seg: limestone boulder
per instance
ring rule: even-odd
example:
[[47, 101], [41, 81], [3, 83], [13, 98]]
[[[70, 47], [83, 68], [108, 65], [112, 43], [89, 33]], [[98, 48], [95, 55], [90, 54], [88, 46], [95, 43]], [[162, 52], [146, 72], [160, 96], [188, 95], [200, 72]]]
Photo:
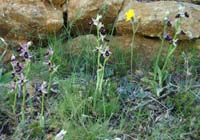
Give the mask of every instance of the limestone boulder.
[[59, 31], [63, 25], [63, 16], [62, 11], [56, 10], [53, 8], [46, 6], [46, 5], [43, 1], [39, 0], [14, 0], [16, 1], [10, 0], [0, 0], [0, 36], [8, 40], [19, 41], [29, 40], [34, 39], [38, 39], [39, 36], [43, 38], [46, 38], [49, 34], [54, 33]]
[[126, 22], [125, 19], [125, 13], [130, 9], [134, 9], [135, 11], [136, 17], [139, 16], [141, 17], [141, 22], [137, 33], [145, 36], [152, 37], [158, 37], [162, 34], [163, 30], [164, 22], [164, 18], [166, 14], [167, 11], [169, 11], [169, 17], [172, 22], [172, 32], [174, 31], [175, 17], [179, 12], [179, 8], [181, 5], [185, 7], [185, 11], [189, 14], [189, 18], [186, 18], [182, 23], [181, 28], [186, 34], [180, 38], [183, 40], [184, 39], [192, 39], [199, 38], [200, 36], [200, 6], [198, 5], [187, 3], [171, 1], [159, 1], [146, 3], [129, 0], [125, 0], [125, 3], [119, 15], [116, 26], [116, 30], [118, 35], [123, 35], [132, 34], [132, 28], [130, 22]]
[[51, 1], [53, 5], [54, 4], [56, 6], [61, 8], [66, 2], [66, 0], [51, 0], [50, 3]]
[[57, 10], [65, 11], [66, 9], [65, 10], [66, 6], [68, 0], [43, 0], [43, 2], [44, 2], [46, 6], [48, 6]]
[[[134, 45], [134, 49], [133, 51], [135, 60], [139, 60], [143, 67], [149, 68], [151, 65], [153, 60], [156, 56], [160, 46], [161, 46], [161, 41], [157, 38], [153, 38], [145, 37], [141, 35], [136, 35], [135, 38]], [[91, 34], [87, 35], [81, 35], [68, 41], [62, 46], [67, 49], [64, 52], [66, 56], [70, 53], [79, 56], [82, 51], [86, 48], [88, 49], [88, 55], [89, 53], [91, 57], [94, 52], [96, 45], [97, 47], [96, 40], [96, 36], [95, 36]], [[108, 44], [112, 53], [111, 60], [111, 62], [114, 54], [115, 56], [115, 51], [118, 47], [125, 54], [127, 54], [127, 59], [128, 57], [127, 63], [131, 62], [130, 61], [131, 56], [130, 52], [131, 48], [132, 36], [128, 35], [123, 35], [125, 36], [107, 36], [107, 38], [111, 41]], [[177, 48], [175, 52], [175, 56], [180, 56], [181, 52], [183, 51], [187, 52], [189, 49], [194, 48], [200, 49], [199, 46], [200, 46], [200, 42], [198, 40], [192, 41], [184, 40], [186, 41], [179, 42]], [[166, 54], [167, 49], [169, 44], [165, 44], [163, 55]], [[69, 53], [68, 49], [69, 50], [71, 51]]]
[[73, 23], [76, 28], [78, 28], [79, 31], [90, 31], [91, 26], [88, 25], [88, 24], [91, 20], [91, 19], [96, 17], [97, 13], [103, 15], [103, 23], [108, 27], [112, 28], [113, 23], [114, 23], [117, 16], [123, 4], [124, 0], [69, 0], [68, 4], [68, 18], [69, 22]]

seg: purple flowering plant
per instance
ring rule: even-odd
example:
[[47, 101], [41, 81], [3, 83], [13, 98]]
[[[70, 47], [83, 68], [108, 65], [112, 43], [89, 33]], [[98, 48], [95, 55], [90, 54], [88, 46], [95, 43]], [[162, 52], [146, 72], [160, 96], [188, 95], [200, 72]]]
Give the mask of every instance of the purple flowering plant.
[[[13, 89], [15, 96], [14, 95], [13, 113], [16, 113], [16, 106], [17, 98], [22, 96], [21, 113], [21, 119], [23, 123], [25, 119], [25, 109], [26, 91], [27, 93], [26, 85], [28, 81], [28, 76], [30, 69], [30, 64], [32, 57], [30, 54], [29, 49], [29, 48], [32, 44], [32, 42], [30, 41], [23, 44], [19, 47], [17, 51], [18, 51], [18, 56], [12, 55], [11, 58], [11, 64], [13, 69], [12, 76], [14, 80]], [[17, 59], [17, 57], [20, 57], [20, 59]]]
[[[180, 5], [178, 14], [175, 16], [175, 20], [174, 24], [175, 32], [173, 36], [169, 33], [168, 32], [168, 28], [171, 28], [173, 25], [171, 20], [170, 22], [169, 16], [170, 12], [166, 13], [166, 15], [164, 19], [164, 30], [163, 35], [159, 38], [161, 38], [162, 43], [158, 51], [154, 65], [154, 71], [153, 75], [154, 75], [153, 81], [159, 81], [158, 82], [158, 84], [155, 89], [157, 96], [160, 96], [160, 94], [164, 89], [163, 84], [167, 77], [168, 72], [167, 67], [170, 60], [173, 54], [177, 47], [177, 42], [180, 36], [185, 34], [181, 29], [181, 24], [183, 20], [188, 18], [189, 16], [189, 14], [188, 13], [184, 11], [184, 7]], [[164, 59], [164, 62], [161, 66], [160, 61], [161, 55], [163, 51], [164, 47], [164, 45], [167, 41], [169, 43], [169, 47], [167, 49], [167, 53]], [[154, 83], [156, 82], [152, 82]]]
[[41, 109], [40, 120], [40, 124], [42, 128], [44, 128], [45, 122], [44, 122], [45, 120], [44, 116], [45, 102], [45, 95], [50, 93], [52, 81], [53, 79], [53, 77], [59, 66], [56, 66], [53, 62], [53, 58], [54, 52], [52, 47], [50, 47], [44, 55], [44, 56], [46, 59], [44, 63], [42, 63], [48, 67], [49, 74], [49, 78], [48, 82], [44, 81], [43, 82], [40, 87], [39, 90], [39, 91], [42, 95]]
[[[97, 101], [97, 97], [101, 94], [102, 94], [102, 88], [104, 80], [104, 73], [106, 64], [108, 61], [111, 54], [112, 54], [107, 43], [109, 41], [106, 37], [106, 34], [107, 32], [105, 28], [103, 23], [100, 20], [102, 19], [102, 15], [97, 14], [97, 16], [94, 20], [93, 18], [91, 24], [94, 24], [92, 25], [96, 26], [97, 36], [97, 45], [95, 51], [97, 55], [97, 75], [96, 88], [94, 96], [94, 108], [96, 108]], [[105, 105], [105, 103], [103, 103], [104, 112], [104, 116], [106, 114]], [[104, 99], [104, 96], [103, 97]]]

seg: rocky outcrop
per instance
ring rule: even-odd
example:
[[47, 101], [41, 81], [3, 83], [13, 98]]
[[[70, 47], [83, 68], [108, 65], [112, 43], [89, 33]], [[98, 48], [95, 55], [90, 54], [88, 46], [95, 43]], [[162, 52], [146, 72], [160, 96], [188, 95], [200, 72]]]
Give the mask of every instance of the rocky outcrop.
[[125, 0], [69, 0], [68, 5], [68, 20], [72, 23], [73, 23], [75, 27], [79, 29], [79, 31], [90, 31], [90, 27], [91, 28], [88, 24], [91, 20], [91, 19], [96, 17], [97, 13], [99, 13], [103, 15], [103, 23], [108, 27], [112, 28], [113, 24], [114, 23], [117, 16], [118, 16], [118, 12], [119, 12], [124, 1]]
[[63, 25], [63, 18], [62, 11], [57, 10], [53, 9], [55, 8], [47, 7], [43, 1], [39, 0], [14, 0], [16, 1], [10, 0], [0, 0], [0, 36], [6, 39], [11, 40], [15, 40], [20, 41], [34, 39], [39, 37], [46, 37], [50, 34], [54, 32], [58, 32], [61, 28]]
[[[157, 38], [151, 38], [138, 35], [136, 35], [134, 43], [134, 51], [133, 49], [134, 55], [134, 59], [137, 59], [141, 61], [139, 62], [145, 66], [142, 67], [150, 67], [151, 64], [157, 53], [159, 48], [161, 45], [161, 41]], [[67, 56], [69, 52], [68, 50], [74, 55], [75, 55], [79, 56], [81, 51], [85, 48], [87, 48], [88, 54], [93, 53], [94, 50], [97, 45], [96, 42], [96, 36], [94, 35], [88, 34], [90, 35], [81, 35], [73, 39], [71, 39], [65, 44], [62, 46], [67, 49], [64, 52]], [[116, 47], [121, 49], [120, 50], [125, 54], [127, 54], [127, 58], [130, 58], [130, 53], [131, 47], [130, 49], [132, 38], [132, 36], [128, 35], [129, 36], [123, 35], [125, 36], [108, 36], [109, 40], [108, 44], [110, 47], [111, 52], [113, 52], [111, 58], [115, 55], [114, 52], [116, 49]], [[178, 47], [177, 48], [176, 53], [180, 54], [183, 51], [188, 51], [190, 47], [200, 49], [200, 43], [199, 39], [194, 41], [186, 41], [180, 42]], [[164, 46], [164, 54], [166, 51], [166, 49], [168, 45], [167, 43], [165, 48]], [[84, 45], [88, 44], [87, 45], [87, 46]]]
[[50, 0], [49, 2], [53, 4], [55, 6], [59, 8], [62, 8], [63, 6], [66, 2], [66, 0]]
[[138, 33], [145, 36], [154, 37], [158, 37], [162, 34], [163, 30], [164, 23], [163, 21], [167, 11], [169, 11], [170, 12], [169, 17], [172, 22], [173, 28], [175, 21], [175, 17], [179, 11], [178, 12], [178, 7], [181, 5], [185, 7], [185, 11], [187, 11], [189, 15], [189, 18], [186, 18], [183, 22], [181, 26], [182, 30], [187, 34], [184, 36], [182, 36], [182, 39], [190, 39], [199, 38], [200, 34], [200, 6], [192, 4], [186, 3], [180, 3], [173, 1], [162, 1], [146, 3], [143, 3], [130, 0], [126, 0], [126, 1], [121, 12], [120, 12], [116, 27], [117, 33], [119, 35], [133, 34], [132, 33], [132, 28], [130, 23], [125, 21], [125, 12], [130, 9], [134, 9], [135, 11], [136, 16], [140, 16], [141, 17], [141, 21], [140, 26], [138, 30]]
[[[184, 2], [197, 4], [200, 4], [200, 1], [198, 0], [169, 0], [167, 1], [171, 1]], [[138, 0], [136, 1], [143, 2], [148, 2], [159, 1], [161, 0]]]
[[[171, 1], [161, 1], [147, 2], [145, 1], [139, 2], [135, 0], [108, 0], [110, 1], [104, 0], [81, 0], [83, 1], [75, 0], [69, 0], [67, 5], [68, 13], [68, 20], [73, 26], [74, 32], [80, 31], [81, 33], [91, 31], [91, 26], [87, 25], [91, 20], [91, 19], [95, 17], [97, 13], [103, 14], [103, 22], [108, 29], [112, 28], [115, 21], [117, 19], [116, 27], [117, 35], [125, 35], [132, 34], [132, 31], [130, 23], [125, 21], [125, 12], [130, 9], [133, 8], [138, 16], [141, 16], [141, 24], [139, 29], [138, 34], [151, 37], [159, 37], [162, 33], [164, 24], [163, 20], [165, 15], [168, 10], [170, 13], [169, 17], [173, 26], [175, 23], [175, 17], [178, 12], [178, 6], [183, 5], [190, 16], [184, 21], [182, 25], [182, 29], [187, 35], [181, 36], [181, 40], [186, 39], [191, 40], [189, 39], [199, 38], [200, 34], [200, 6], [196, 5], [195, 4]], [[170, 30], [172, 31], [175, 29], [173, 28]], [[189, 2], [195, 2], [194, 1]]]

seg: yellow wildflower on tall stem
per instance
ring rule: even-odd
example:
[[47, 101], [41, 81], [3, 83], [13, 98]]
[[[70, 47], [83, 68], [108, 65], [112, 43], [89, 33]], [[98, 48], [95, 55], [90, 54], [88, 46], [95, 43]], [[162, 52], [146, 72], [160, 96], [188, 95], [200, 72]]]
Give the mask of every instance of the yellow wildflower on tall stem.
[[130, 21], [134, 19], [135, 15], [135, 13], [133, 9], [131, 9], [127, 11], [126, 14], [126, 21]]
[[[132, 27], [133, 37], [132, 35], [131, 50], [131, 77], [133, 73], [133, 51], [134, 45], [135, 35], [138, 29], [139, 25], [138, 23], [135, 28], [135, 24], [134, 24], [137, 19], [136, 17], [135, 19], [135, 11], [132, 9], [129, 10], [125, 13], [126, 17], [126, 21], [131, 23]], [[140, 20], [140, 17], [137, 18]]]

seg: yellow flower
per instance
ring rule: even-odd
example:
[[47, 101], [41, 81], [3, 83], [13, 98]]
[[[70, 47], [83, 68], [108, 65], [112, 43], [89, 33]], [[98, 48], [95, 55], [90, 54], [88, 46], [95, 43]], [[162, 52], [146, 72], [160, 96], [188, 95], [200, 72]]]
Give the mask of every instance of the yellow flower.
[[133, 9], [131, 9], [127, 11], [126, 14], [126, 21], [130, 21], [131, 20], [135, 17], [135, 13]]

